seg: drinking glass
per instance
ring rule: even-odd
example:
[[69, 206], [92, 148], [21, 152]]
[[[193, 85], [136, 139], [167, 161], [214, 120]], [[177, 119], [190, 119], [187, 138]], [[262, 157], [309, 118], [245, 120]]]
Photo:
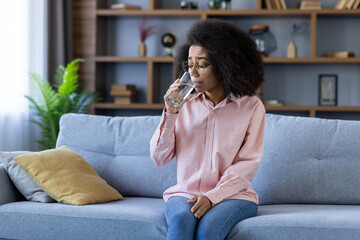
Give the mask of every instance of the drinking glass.
[[167, 101], [173, 106], [178, 109], [181, 107], [185, 100], [193, 90], [195, 86], [191, 80], [191, 76], [190, 76], [189, 72], [185, 72], [182, 76], [180, 80], [180, 84], [179, 88], [172, 93], [168, 96]]

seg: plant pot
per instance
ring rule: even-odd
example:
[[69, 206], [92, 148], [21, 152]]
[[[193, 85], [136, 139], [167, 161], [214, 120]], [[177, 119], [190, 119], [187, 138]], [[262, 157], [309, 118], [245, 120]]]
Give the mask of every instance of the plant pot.
[[139, 57], [146, 57], [147, 51], [147, 50], [146, 46], [144, 42], [140, 42], [138, 49], [138, 53]]

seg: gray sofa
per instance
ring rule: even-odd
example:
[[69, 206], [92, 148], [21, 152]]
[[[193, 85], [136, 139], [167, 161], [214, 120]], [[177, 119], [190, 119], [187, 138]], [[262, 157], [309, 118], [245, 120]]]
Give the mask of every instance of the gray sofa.
[[[164, 202], [161, 197], [164, 190], [176, 182], [175, 161], [164, 167], [155, 167], [149, 156], [149, 141], [160, 119], [160, 116], [128, 117], [113, 117], [73, 114], [66, 114], [61, 119], [61, 129], [56, 146], [66, 145], [84, 157], [108, 183], [125, 196], [125, 200], [99, 204], [80, 206], [73, 206], [57, 203], [41, 203], [26, 201], [22, 198], [8, 177], [4, 168], [0, 165], [0, 239], [154, 239], [158, 240], [166, 238], [166, 224], [164, 216]], [[232, 230], [227, 239], [267, 239], [271, 240], [306, 239], [359, 239], [360, 233], [360, 149], [360, 121], [330, 120], [273, 115], [267, 114], [266, 119], [265, 146], [264, 155], [258, 172], [253, 183], [254, 189], [258, 192], [260, 201], [258, 216], [240, 222]]]

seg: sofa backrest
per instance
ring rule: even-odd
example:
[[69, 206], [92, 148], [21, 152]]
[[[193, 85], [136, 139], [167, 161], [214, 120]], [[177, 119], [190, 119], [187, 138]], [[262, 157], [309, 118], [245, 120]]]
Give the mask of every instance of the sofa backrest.
[[[258, 171], [252, 185], [259, 195], [260, 204], [310, 203], [325, 204], [360, 204], [360, 136], [360, 121], [329, 120], [316, 118], [295, 117], [267, 114], [266, 119], [264, 154]], [[164, 190], [176, 183], [176, 166], [174, 161], [163, 167], [157, 167], [151, 160], [149, 153], [149, 142], [160, 120], [160, 116], [128, 117], [112, 117], [78, 114], [66, 114], [60, 120], [60, 131], [56, 147], [66, 145], [84, 157], [106, 181], [125, 196], [161, 197]]]
[[260, 204], [305, 203], [328, 204], [360, 204], [360, 121], [330, 120], [316, 118], [294, 117], [267, 114], [266, 123], [264, 153], [260, 167], [254, 180], [252, 186], [258, 192]]
[[158, 167], [151, 161], [149, 150], [149, 142], [160, 120], [160, 116], [128, 117], [113, 117], [79, 114], [64, 114], [60, 121], [60, 130], [57, 142], [57, 147], [65, 145], [78, 153], [88, 161], [92, 165], [99, 175], [124, 196], [162, 197], [163, 192], [169, 187], [176, 184], [176, 165], [174, 161], [163, 167]]

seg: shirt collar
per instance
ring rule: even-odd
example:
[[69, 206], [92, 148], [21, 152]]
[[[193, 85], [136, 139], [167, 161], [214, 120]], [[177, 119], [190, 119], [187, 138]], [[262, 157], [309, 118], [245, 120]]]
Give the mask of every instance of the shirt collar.
[[[240, 97], [235, 96], [233, 93], [230, 93], [227, 97], [227, 102], [231, 101], [236, 102], [239, 106], [240, 102]], [[202, 93], [194, 92], [192, 98], [191, 97], [189, 101], [193, 101], [192, 100], [197, 98], [202, 97], [201, 99], [205, 100], [205, 96], [204, 93]]]

